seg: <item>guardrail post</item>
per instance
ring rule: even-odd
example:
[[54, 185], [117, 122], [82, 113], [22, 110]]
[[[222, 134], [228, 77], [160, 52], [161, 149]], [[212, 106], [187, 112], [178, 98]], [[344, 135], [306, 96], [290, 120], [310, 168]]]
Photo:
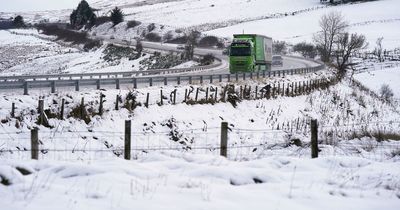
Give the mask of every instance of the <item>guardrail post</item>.
[[153, 86], [153, 78], [151, 76], [149, 79], [149, 85], [150, 87]]
[[266, 76], [266, 71], [263, 71], [263, 78], [267, 77]]
[[220, 155], [226, 157], [227, 159], [227, 151], [228, 135], [228, 123], [226, 122], [222, 122], [221, 125], [221, 134], [220, 151]]
[[278, 70], [278, 77], [280, 77], [280, 72], [282, 71]]
[[96, 87], [98, 91], [100, 88], [100, 80], [99, 78], [96, 82]]
[[231, 80], [231, 74], [226, 75], [228, 76], [228, 82], [232, 81]]
[[222, 75], [220, 73], [219, 78], [219, 82], [222, 82]]
[[208, 76], [210, 77], [210, 84], [213, 83], [213, 75]]
[[79, 91], [80, 87], [78, 86], [80, 85], [79, 82], [80, 84], [79, 80], [76, 80], [75, 83], [75, 91]]
[[200, 75], [200, 84], [203, 84], [203, 77], [204, 76]]
[[131, 120], [126, 120], [125, 123], [125, 133], [124, 150], [124, 159], [126, 160], [130, 160], [131, 158]]
[[24, 83], [24, 95], [28, 95], [28, 83], [26, 80]]
[[271, 71], [268, 71], [268, 77], [271, 77]]
[[180, 85], [181, 83], [181, 77], [179, 75], [177, 78], [177, 84]]
[[238, 73], [235, 74], [236, 80], [237, 81], [239, 81], [239, 77]]
[[31, 159], [39, 160], [38, 159], [39, 144], [38, 135], [38, 128], [36, 127], [31, 130]]
[[244, 71], [243, 76], [243, 80], [246, 80], [246, 73]]
[[168, 84], [167, 77], [164, 77], [164, 85], [166, 86]]
[[253, 72], [250, 72], [250, 79], [253, 79]]
[[134, 89], [137, 89], [137, 78], [133, 78], [133, 83]]
[[116, 79], [116, 89], [120, 89], [120, 79]]
[[55, 93], [56, 89], [56, 86], [55, 81], [52, 81], [51, 84], [51, 93]]
[[259, 78], [260, 74], [259, 76], [259, 71], [257, 71], [256, 76], [258, 80]]
[[314, 158], [318, 158], [318, 129], [317, 120], [313, 119], [312, 121], [311, 119], [311, 157]]

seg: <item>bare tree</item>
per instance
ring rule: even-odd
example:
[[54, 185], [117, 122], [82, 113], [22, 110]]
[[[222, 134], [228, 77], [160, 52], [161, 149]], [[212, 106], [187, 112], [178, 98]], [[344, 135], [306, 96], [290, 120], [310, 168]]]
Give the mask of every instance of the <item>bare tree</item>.
[[379, 62], [383, 62], [383, 58], [382, 51], [383, 51], [382, 47], [382, 43], [383, 37], [379, 37], [381, 38], [378, 38], [376, 42], [376, 46], [374, 50], [375, 55], [378, 57]]
[[324, 62], [330, 62], [331, 60], [334, 42], [337, 41], [340, 34], [344, 33], [348, 25], [348, 23], [344, 20], [344, 16], [339, 12], [333, 11], [329, 13], [322, 16], [319, 22], [320, 28], [321, 26], [321, 31], [316, 34], [313, 38], [319, 52], [321, 56], [321, 60]]
[[141, 41], [138, 37], [138, 39], [136, 39], [136, 44], [135, 48], [138, 54], [137, 53], [137, 58], [138, 58], [140, 57], [143, 50], [143, 46]]
[[343, 33], [338, 36], [337, 41], [335, 41], [335, 49], [334, 53], [335, 57], [335, 61], [334, 65], [338, 70], [338, 77], [342, 79], [345, 75], [348, 69], [352, 64], [349, 61], [350, 58], [352, 54], [362, 49], [365, 49], [367, 46], [366, 40], [364, 35], [353, 34], [349, 34], [348, 32], [344, 33]]
[[185, 53], [185, 59], [188, 60], [192, 60], [194, 55], [194, 49], [197, 44], [197, 40], [199, 37], [200, 36], [200, 32], [195, 31], [191, 31], [187, 36], [187, 42], [185, 46], [184, 55]]

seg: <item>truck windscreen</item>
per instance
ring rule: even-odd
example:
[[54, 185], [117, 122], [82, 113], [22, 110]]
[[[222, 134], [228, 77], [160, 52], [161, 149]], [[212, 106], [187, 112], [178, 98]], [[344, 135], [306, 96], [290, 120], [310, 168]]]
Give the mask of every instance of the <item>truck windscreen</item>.
[[230, 56], [250, 56], [251, 54], [251, 49], [248, 45], [247, 47], [231, 47], [230, 52]]

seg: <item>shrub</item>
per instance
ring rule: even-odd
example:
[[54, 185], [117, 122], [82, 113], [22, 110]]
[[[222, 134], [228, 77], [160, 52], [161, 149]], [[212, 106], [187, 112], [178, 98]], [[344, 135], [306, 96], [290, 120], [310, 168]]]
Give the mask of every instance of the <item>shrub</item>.
[[389, 85], [385, 84], [383, 84], [380, 89], [380, 94], [381, 98], [382, 98], [386, 101], [390, 101], [393, 97], [394, 95], [392, 90]]
[[209, 65], [213, 63], [215, 59], [215, 58], [213, 54], [206, 54], [200, 61], [201, 65]]
[[183, 44], [187, 43], [188, 39], [187, 36], [181, 36], [183, 37], [178, 37], [174, 39], [172, 39], [166, 42], [168, 43], [179, 44]]
[[15, 17], [13, 21], [13, 23], [14, 27], [19, 28], [24, 27], [25, 25], [24, 21], [22, 16], [19, 15]]
[[159, 42], [161, 41], [161, 37], [156, 33], [149, 33], [145, 36], [146, 40], [154, 42]]
[[307, 43], [305, 42], [301, 42], [303, 43], [299, 43], [293, 46], [293, 51], [298, 52], [302, 54], [302, 56], [310, 58], [314, 58], [316, 56], [317, 52], [316, 47], [312, 44]]
[[219, 45], [220, 43], [218, 38], [214, 36], [207, 36], [203, 38], [199, 41], [198, 45], [201, 47], [213, 47]]
[[141, 22], [134, 20], [130, 21], [128, 21], [127, 24], [127, 29], [136, 27], [137, 26], [141, 25]]
[[163, 40], [166, 42], [170, 41], [173, 37], [172, 32], [171, 31], [167, 32], [167, 33], [163, 35]]
[[117, 7], [115, 7], [112, 11], [110, 15], [110, 18], [114, 25], [114, 26], [122, 22], [123, 22], [124, 19], [122, 11]]
[[98, 26], [108, 22], [111, 22], [111, 18], [107, 16], [100, 16], [102, 17], [98, 17], [95, 21], [95, 24], [93, 25]]
[[156, 28], [154, 23], [152, 23], [147, 26], [148, 32], [151, 32]]
[[96, 15], [94, 14], [93, 10], [85, 0], [82, 0], [79, 4], [77, 8], [70, 14], [70, 20], [71, 26], [73, 26], [75, 28], [79, 28], [88, 24], [90, 25], [94, 25], [96, 19]]
[[87, 42], [84, 45], [83, 49], [86, 51], [88, 51], [94, 48], [99, 48], [102, 44], [103, 43], [99, 40], [91, 40]]
[[273, 44], [273, 53], [276, 54], [286, 54], [287, 47], [287, 43], [283, 41], [274, 41]]

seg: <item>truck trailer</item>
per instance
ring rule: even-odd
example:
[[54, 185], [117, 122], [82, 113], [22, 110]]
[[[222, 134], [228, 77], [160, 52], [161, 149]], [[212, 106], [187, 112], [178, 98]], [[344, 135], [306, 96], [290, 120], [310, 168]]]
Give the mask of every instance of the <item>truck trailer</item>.
[[229, 50], [229, 67], [230, 73], [243, 72], [266, 71], [270, 71], [272, 62], [272, 38], [261, 35], [251, 34], [235, 34]]

